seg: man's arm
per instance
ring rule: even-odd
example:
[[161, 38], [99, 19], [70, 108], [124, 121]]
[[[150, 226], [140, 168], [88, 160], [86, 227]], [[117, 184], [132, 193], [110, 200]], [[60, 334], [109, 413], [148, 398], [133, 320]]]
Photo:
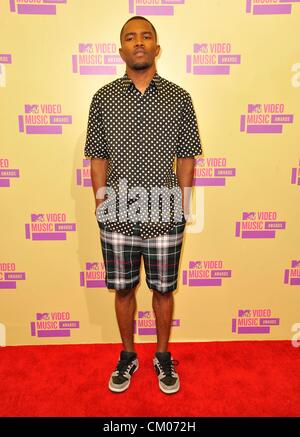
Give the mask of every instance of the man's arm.
[[[105, 197], [106, 181], [106, 176], [108, 164], [108, 159], [96, 158], [91, 158], [91, 177], [93, 190], [95, 198], [95, 209], [105, 200], [104, 195]], [[96, 214], [96, 209], [95, 212]]]
[[194, 157], [185, 157], [183, 158], [177, 158], [176, 169], [176, 173], [178, 180], [182, 193], [182, 205], [184, 212], [186, 220], [189, 216], [190, 210], [190, 203], [191, 191], [193, 184], [194, 175], [195, 159]]

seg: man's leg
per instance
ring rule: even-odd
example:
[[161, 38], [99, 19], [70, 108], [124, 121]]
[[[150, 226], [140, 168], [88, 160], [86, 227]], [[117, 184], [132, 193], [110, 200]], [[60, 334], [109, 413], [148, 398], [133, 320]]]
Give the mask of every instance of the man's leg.
[[178, 223], [167, 233], [154, 238], [147, 239], [143, 248], [143, 253], [147, 285], [153, 292], [153, 309], [156, 317], [157, 339], [157, 351], [153, 359], [153, 365], [158, 377], [159, 387], [163, 392], [168, 394], [175, 393], [179, 390], [180, 386], [179, 376], [175, 370], [175, 366], [179, 363], [172, 356], [168, 349], [168, 345], [171, 329], [174, 303], [173, 292], [177, 287], [178, 272], [180, 256], [185, 225], [185, 219]]
[[115, 309], [120, 333], [124, 348], [125, 352], [134, 352], [134, 317], [136, 309], [136, 299], [135, 292], [136, 288], [133, 288], [121, 291], [116, 291], [115, 300]]
[[133, 336], [134, 326], [134, 317], [136, 309], [136, 299], [135, 295], [136, 287], [139, 281], [140, 273], [141, 251], [139, 245], [138, 231], [134, 229], [133, 235], [129, 236], [109, 230], [102, 223], [100, 224], [101, 236], [101, 244], [106, 273], [106, 284], [108, 289], [115, 289], [115, 310], [120, 333], [125, 352], [134, 352]]
[[159, 386], [162, 391], [169, 394], [178, 392], [180, 386], [179, 377], [174, 366], [179, 363], [173, 360], [173, 358], [170, 352], [168, 352], [168, 343], [170, 335], [173, 312], [174, 300], [172, 291], [163, 294], [153, 290], [153, 307], [156, 319], [157, 337], [157, 351], [155, 354], [153, 361], [154, 368], [158, 377]]
[[167, 352], [171, 328], [173, 313], [174, 302], [173, 293], [171, 292], [163, 294], [153, 290], [153, 294], [152, 303], [156, 319], [157, 339], [157, 352]]
[[135, 229], [132, 237], [106, 229], [106, 227], [101, 225], [101, 243], [106, 272], [106, 282], [107, 288], [117, 290], [115, 296], [115, 311], [124, 348], [120, 353], [120, 357], [116, 367], [109, 380], [109, 389], [114, 392], [123, 392], [129, 387], [132, 375], [137, 370], [139, 365], [137, 355], [134, 351], [133, 333], [134, 331], [134, 316], [136, 309], [135, 289], [139, 281], [140, 273], [140, 269], [141, 251], [139, 245], [138, 233]]
[[134, 316], [136, 308], [135, 287], [121, 291], [116, 291], [115, 300], [115, 307], [117, 319], [122, 340], [124, 349], [121, 351], [119, 360], [116, 369], [112, 374], [109, 381], [109, 388], [111, 391], [120, 393], [124, 391], [129, 387], [132, 375], [137, 370], [139, 365], [137, 355], [134, 350], [133, 334], [134, 328]]

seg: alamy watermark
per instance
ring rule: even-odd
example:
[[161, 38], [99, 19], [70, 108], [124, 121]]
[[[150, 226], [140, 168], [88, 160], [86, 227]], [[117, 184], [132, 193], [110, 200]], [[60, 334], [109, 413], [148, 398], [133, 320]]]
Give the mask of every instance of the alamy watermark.
[[183, 196], [184, 202], [184, 206], [182, 200], [182, 189], [178, 186], [174, 186], [170, 188], [165, 186], [154, 186], [146, 188], [139, 186], [130, 186], [129, 188], [127, 178], [120, 179], [115, 189], [111, 186], [104, 186], [99, 188], [96, 194], [96, 199], [103, 200], [97, 208], [96, 213], [98, 221], [103, 222], [109, 221], [128, 222], [151, 222], [153, 223], [174, 221], [177, 222], [182, 221], [183, 213], [186, 219], [189, 215], [189, 205], [192, 187], [185, 187]]

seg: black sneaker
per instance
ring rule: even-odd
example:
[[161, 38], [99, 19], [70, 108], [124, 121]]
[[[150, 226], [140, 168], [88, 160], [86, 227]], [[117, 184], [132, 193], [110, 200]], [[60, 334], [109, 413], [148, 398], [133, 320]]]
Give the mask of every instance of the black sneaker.
[[129, 387], [132, 374], [138, 369], [138, 361], [136, 352], [131, 352], [121, 351], [120, 358], [117, 365], [116, 370], [112, 374], [109, 383], [109, 389], [114, 392], [123, 392]]
[[179, 375], [175, 372], [174, 365], [179, 365], [179, 361], [173, 360], [170, 352], [157, 352], [153, 360], [154, 368], [157, 374], [159, 383], [159, 387], [164, 393], [171, 394], [175, 393], [180, 389]]

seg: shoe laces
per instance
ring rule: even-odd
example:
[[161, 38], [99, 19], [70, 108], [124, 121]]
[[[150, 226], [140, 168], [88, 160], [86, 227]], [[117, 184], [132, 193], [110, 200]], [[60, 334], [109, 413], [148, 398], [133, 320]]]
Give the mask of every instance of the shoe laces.
[[128, 360], [119, 360], [117, 365], [116, 370], [118, 372], [118, 376], [124, 376], [125, 373], [130, 369], [132, 362], [133, 361], [128, 362]]
[[163, 360], [158, 362], [165, 376], [170, 377], [175, 377], [175, 370], [174, 366], [175, 366], [179, 365], [179, 361], [175, 360]]

